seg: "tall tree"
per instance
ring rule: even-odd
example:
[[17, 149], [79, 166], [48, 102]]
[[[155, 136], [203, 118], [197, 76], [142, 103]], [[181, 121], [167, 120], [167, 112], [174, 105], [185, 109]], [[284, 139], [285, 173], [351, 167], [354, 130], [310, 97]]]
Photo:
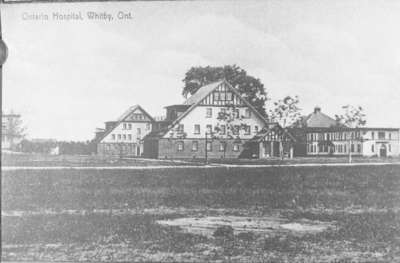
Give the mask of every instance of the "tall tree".
[[346, 105], [341, 107], [344, 111], [344, 113], [339, 115], [335, 115], [336, 121], [341, 125], [349, 127], [354, 128], [362, 127], [366, 125], [366, 114], [364, 113], [364, 109], [360, 106], [359, 106]]
[[246, 71], [235, 65], [228, 65], [221, 67], [213, 67], [209, 66], [205, 67], [193, 67], [187, 71], [183, 80], [184, 84], [182, 95], [186, 97], [195, 93], [201, 87], [208, 84], [225, 78], [230, 84], [238, 90], [241, 95], [245, 98], [264, 116], [266, 116], [266, 112], [264, 106], [268, 98], [263, 85], [260, 80], [252, 76], [248, 75]]
[[299, 97], [296, 95], [295, 97], [287, 96], [280, 100], [276, 101], [278, 102], [274, 102], [274, 108], [269, 110], [269, 120], [273, 122], [277, 122], [284, 128], [292, 125], [293, 124], [297, 123], [301, 116], [300, 110], [301, 110], [298, 106], [299, 101]]
[[[339, 115], [335, 115], [336, 120], [338, 124], [339, 125], [343, 126], [357, 129], [357, 128], [365, 126], [366, 122], [366, 114], [364, 113], [364, 109], [360, 106], [344, 105], [346, 106], [342, 106], [344, 113]], [[350, 164], [352, 161], [352, 149], [353, 141], [355, 136], [349, 136], [348, 147], [349, 154], [348, 155]]]
[[17, 143], [19, 143], [25, 136], [26, 129], [23, 125], [22, 121], [19, 116], [19, 115], [15, 114], [11, 111], [8, 118], [7, 116], [4, 125], [5, 125], [2, 136], [6, 136], [9, 141], [11, 149], [15, 149]]

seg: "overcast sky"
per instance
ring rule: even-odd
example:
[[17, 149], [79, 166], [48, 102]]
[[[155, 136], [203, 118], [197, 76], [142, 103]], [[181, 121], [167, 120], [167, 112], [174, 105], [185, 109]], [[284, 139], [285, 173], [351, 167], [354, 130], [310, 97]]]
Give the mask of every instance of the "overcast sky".
[[[21, 113], [30, 138], [52, 138], [66, 140], [86, 140], [92, 138], [96, 127], [102, 127], [105, 121], [114, 120], [131, 105], [140, 104], [152, 115], [163, 115], [165, 105], [181, 103], [183, 99], [181, 95], [183, 74], [192, 66], [237, 64], [251, 75], [260, 78], [273, 101], [288, 95], [299, 95], [304, 115], [311, 112], [316, 104], [321, 106], [323, 112], [332, 115], [341, 111], [341, 106], [346, 104], [361, 105], [367, 110], [368, 126], [400, 127], [399, 107], [400, 103], [400, 1], [286, 1], [207, 1], [141, 2], [2, 5], [1, 10], [3, 37], [9, 48], [9, 57], [3, 69], [3, 109]], [[50, 14], [54, 12], [67, 13], [81, 11], [85, 17], [87, 11], [106, 11], [114, 15], [114, 21], [35, 21], [22, 19], [23, 13]], [[134, 17], [130, 20], [117, 20], [118, 11], [131, 12]]]

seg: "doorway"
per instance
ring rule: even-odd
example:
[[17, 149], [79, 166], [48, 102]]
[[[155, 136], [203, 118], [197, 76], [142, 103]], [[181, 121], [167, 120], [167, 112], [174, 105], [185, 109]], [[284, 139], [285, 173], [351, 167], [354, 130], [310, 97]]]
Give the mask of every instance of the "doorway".
[[387, 149], [386, 145], [382, 144], [380, 148], [380, 157], [387, 157]]

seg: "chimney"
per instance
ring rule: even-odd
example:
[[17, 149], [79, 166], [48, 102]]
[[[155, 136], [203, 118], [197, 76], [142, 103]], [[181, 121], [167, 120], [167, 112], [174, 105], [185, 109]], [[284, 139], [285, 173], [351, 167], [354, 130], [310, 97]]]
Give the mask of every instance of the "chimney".
[[321, 108], [318, 106], [317, 105], [314, 109], [314, 113], [317, 114], [315, 113], [320, 113], [321, 112]]

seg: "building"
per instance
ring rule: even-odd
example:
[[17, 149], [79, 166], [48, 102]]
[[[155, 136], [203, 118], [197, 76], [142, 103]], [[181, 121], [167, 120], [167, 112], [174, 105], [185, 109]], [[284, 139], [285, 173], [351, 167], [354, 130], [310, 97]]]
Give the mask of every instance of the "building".
[[22, 127], [20, 127], [20, 115], [11, 113], [12, 114], [2, 114], [2, 128], [1, 135], [2, 139], [1, 144], [1, 148], [7, 150], [14, 150], [18, 143], [20, 143], [23, 138], [23, 136], [22, 131], [23, 133]]
[[171, 105], [166, 107], [166, 117], [159, 130], [154, 130], [144, 138], [144, 156], [151, 158], [237, 158], [278, 157], [283, 155], [285, 150], [287, 137], [277, 136], [269, 136], [274, 132], [282, 129], [271, 130], [279, 125], [275, 123], [268, 123], [262, 115], [225, 80], [221, 80], [202, 87], [182, 104]]
[[152, 131], [155, 121], [139, 104], [131, 107], [125, 112], [115, 121], [109, 121], [105, 123], [105, 129], [97, 129], [96, 132], [97, 153], [101, 155], [139, 156], [143, 155], [143, 138]]
[[378, 128], [364, 127], [356, 128], [344, 127], [338, 123], [332, 118], [322, 113], [320, 108], [316, 107], [313, 113], [303, 118], [300, 123], [300, 128], [296, 128], [291, 130], [292, 135], [296, 133], [301, 134], [297, 146], [305, 148], [304, 152], [306, 156], [341, 156], [345, 155], [386, 157], [389, 156], [396, 156], [400, 155], [400, 130], [397, 128]]

